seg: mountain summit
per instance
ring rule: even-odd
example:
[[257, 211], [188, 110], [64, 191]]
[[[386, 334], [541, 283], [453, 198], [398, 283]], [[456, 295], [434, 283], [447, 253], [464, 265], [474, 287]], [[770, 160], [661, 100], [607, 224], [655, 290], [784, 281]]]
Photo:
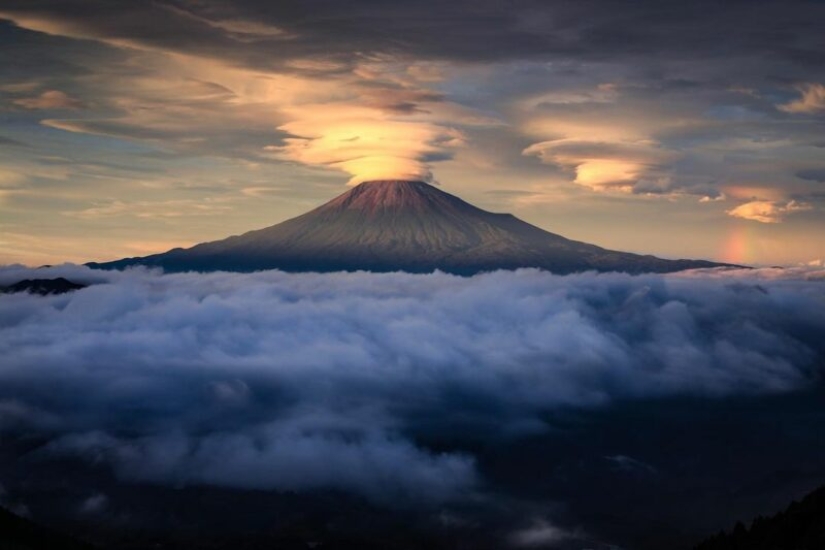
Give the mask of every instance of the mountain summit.
[[291, 271], [336, 271], [347, 270], [429, 272], [437, 270], [466, 275], [490, 270], [535, 267], [558, 273], [567, 273], [586, 270], [639, 272], [665, 272], [722, 265], [700, 260], [665, 260], [651, 256], [612, 251], [594, 245], [570, 240], [522, 221], [512, 215], [487, 212], [421, 181], [374, 181], [363, 183], [323, 205], [302, 215], [273, 226], [220, 240], [149, 256], [88, 265], [98, 268], [119, 269], [134, 265], [156, 266], [168, 271], [250, 271], [268, 269]]

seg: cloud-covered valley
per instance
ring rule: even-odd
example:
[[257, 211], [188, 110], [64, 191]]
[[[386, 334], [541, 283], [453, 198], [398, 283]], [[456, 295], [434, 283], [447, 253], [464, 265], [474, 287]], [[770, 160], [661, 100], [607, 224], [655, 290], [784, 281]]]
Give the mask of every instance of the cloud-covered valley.
[[92, 286], [70, 294], [43, 297], [26, 294], [0, 296], [0, 432], [38, 437], [41, 444], [30, 455], [42, 461], [71, 457], [110, 468], [120, 480], [172, 486], [202, 485], [284, 491], [341, 490], [383, 505], [436, 505], [475, 498], [487, 489], [472, 451], [460, 443], [469, 440], [493, 442], [554, 431], [552, 411], [601, 409], [620, 402], [687, 397], [707, 398], [775, 394], [815, 387], [821, 378], [825, 348], [825, 287], [819, 273], [772, 270], [637, 276], [591, 273], [562, 277], [534, 270], [490, 273], [466, 279], [439, 273], [427, 275], [350, 273], [293, 275], [279, 272], [162, 275], [151, 271], [104, 272], [66, 265], [41, 271], [7, 266], [0, 273], [2, 284], [26, 276], [63, 275]]

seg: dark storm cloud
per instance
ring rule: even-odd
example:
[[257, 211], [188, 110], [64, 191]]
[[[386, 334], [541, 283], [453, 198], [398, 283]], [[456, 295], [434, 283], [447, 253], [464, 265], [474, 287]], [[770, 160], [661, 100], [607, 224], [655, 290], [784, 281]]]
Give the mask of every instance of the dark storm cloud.
[[112, 48], [101, 48], [99, 44], [88, 40], [79, 41], [60, 36], [32, 32], [26, 29], [20, 28], [0, 15], [0, 48], [4, 53], [4, 61], [0, 66], [0, 97], [5, 96], [15, 98], [23, 96], [39, 87], [57, 87], [73, 93], [78, 84], [78, 80], [93, 75], [100, 65], [118, 66], [121, 75], [126, 70], [130, 74], [141, 73], [140, 67], [127, 67], [123, 63], [127, 56], [122, 52]]
[[650, 1], [627, 3], [618, 11], [612, 2], [600, 0], [571, 3], [477, 1], [394, 3], [366, 0], [342, 3], [333, 1], [233, 2], [190, 2], [185, 0], [144, 3], [92, 0], [26, 2], [6, 2], [3, 10], [12, 15], [48, 21], [60, 20], [76, 32], [108, 39], [122, 39], [153, 47], [204, 55], [230, 57], [249, 65], [270, 66], [283, 57], [318, 56], [345, 59], [354, 55], [389, 53], [448, 60], [494, 61], [552, 55], [599, 59], [630, 55], [668, 55], [680, 58], [712, 57], [722, 53], [755, 56], [765, 54], [805, 67], [825, 62], [818, 20], [825, 16], [825, 8], [817, 2], [710, 2]]
[[813, 181], [820, 183], [825, 183], [825, 168], [820, 169], [807, 169], [798, 171], [795, 175], [799, 178], [806, 180]]
[[[89, 113], [49, 115], [37, 121], [53, 129], [139, 141], [183, 157], [202, 155], [253, 163], [298, 164], [346, 171], [357, 181], [379, 176], [364, 168], [379, 166], [380, 176], [432, 178], [433, 164], [447, 162], [471, 171], [473, 163], [455, 151], [469, 148], [474, 158], [506, 167], [508, 178], [544, 177], [554, 183], [575, 182], [592, 189], [669, 197], [722, 197], [739, 202], [752, 199], [729, 191], [744, 184], [765, 189], [756, 198], [766, 200], [806, 194], [804, 180], [789, 181], [790, 175], [812, 164], [811, 144], [820, 141], [825, 42], [817, 22], [825, 17], [825, 6], [816, 2], [629, 2], [619, 10], [606, 0], [569, 3], [485, 1], [391, 3], [368, 0], [292, 2], [169, 0], [149, 3], [94, 0], [5, 2], [0, 13], [21, 27], [4, 24], [5, 39], [21, 54], [6, 79], [22, 85], [27, 74], [38, 87], [27, 95], [15, 91], [6, 102], [19, 107], [55, 89], [91, 107]], [[431, 154], [402, 145], [391, 125], [400, 120], [411, 125], [401, 132], [436, 150]], [[569, 152], [571, 142], [607, 150], [588, 164]], [[350, 139], [373, 131], [380, 149], [364, 140], [357, 148]], [[494, 145], [485, 142], [484, 127], [495, 130]], [[436, 135], [451, 135], [449, 146], [431, 140]], [[766, 141], [786, 145], [772, 149], [760, 145]], [[207, 86], [226, 92], [203, 94]]]
[[[0, 296], [0, 431], [41, 437], [45, 444], [34, 454], [40, 461], [69, 455], [110, 465], [121, 479], [175, 486], [195, 484], [282, 490], [339, 489], [381, 502], [423, 503], [455, 500], [485, 488], [467, 451], [429, 448], [424, 440], [437, 434], [443, 442], [468, 437], [492, 440], [551, 430], [540, 415], [549, 410], [597, 408], [617, 401], [678, 396], [715, 397], [780, 393], [813, 386], [822, 375], [825, 290], [817, 272], [772, 280], [778, 271], [672, 276], [581, 275], [560, 277], [537, 271], [499, 272], [466, 279], [442, 274], [259, 274], [161, 275], [149, 272], [103, 273], [70, 266], [35, 271], [13, 267], [0, 270], [0, 284], [26, 276], [64, 275], [94, 285], [66, 296], [41, 297], [23, 294]], [[636, 458], [611, 456], [613, 464], [639, 467]]]
[[0, 136], [0, 147], [26, 147], [29, 145], [25, 143], [14, 139], [13, 139], [2, 136]]

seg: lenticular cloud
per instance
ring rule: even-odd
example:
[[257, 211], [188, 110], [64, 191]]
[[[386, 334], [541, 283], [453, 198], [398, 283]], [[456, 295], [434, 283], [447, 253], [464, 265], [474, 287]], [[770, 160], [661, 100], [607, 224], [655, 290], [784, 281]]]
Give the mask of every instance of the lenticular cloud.
[[812, 386], [820, 379], [825, 353], [825, 287], [818, 273], [786, 271], [695, 272], [673, 275], [582, 274], [562, 277], [535, 270], [491, 273], [465, 278], [436, 273], [428, 275], [347, 273], [295, 275], [278, 272], [165, 275], [150, 271], [104, 272], [66, 265], [45, 271], [11, 267], [0, 270], [0, 284], [26, 277], [64, 276], [93, 286], [61, 296], [2, 295], [0, 306], [0, 433], [32, 434], [43, 442], [36, 453], [41, 460], [70, 456], [105, 463], [121, 479], [172, 485], [195, 484], [297, 491], [335, 488], [382, 502], [438, 502], [465, 497], [483, 484], [469, 452], [427, 448], [427, 432], [437, 423], [441, 439], [467, 431], [466, 417], [487, 438], [506, 437], [521, 430], [543, 430], [542, 414], [556, 409], [602, 407], [619, 400], [720, 396], [785, 392]]

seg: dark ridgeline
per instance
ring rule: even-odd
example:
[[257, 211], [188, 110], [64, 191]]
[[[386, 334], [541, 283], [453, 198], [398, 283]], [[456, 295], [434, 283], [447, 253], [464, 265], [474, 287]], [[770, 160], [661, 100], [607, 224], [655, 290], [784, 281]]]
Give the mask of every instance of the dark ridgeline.
[[87, 285], [72, 282], [62, 277], [52, 279], [26, 279], [7, 286], [0, 286], [0, 293], [5, 293], [9, 294], [13, 293], [26, 292], [41, 295], [62, 294], [85, 288]]
[[582, 271], [667, 272], [723, 265], [702, 260], [666, 260], [652, 256], [619, 252], [564, 238], [522, 221], [512, 215], [487, 212], [426, 183], [418, 181], [374, 181], [363, 183], [325, 204], [305, 214], [270, 227], [184, 249], [177, 248], [161, 254], [86, 265], [97, 268], [118, 269], [136, 265], [160, 267], [167, 271], [250, 271], [273, 269], [295, 272], [312, 271], [320, 272], [365, 270], [379, 272], [402, 271], [417, 273], [437, 270], [463, 275], [499, 269], [540, 268], [556, 273], [569, 273]]
[[794, 501], [785, 511], [769, 518], [757, 517], [748, 530], [742, 522], [738, 523], [730, 533], [720, 533], [699, 544], [694, 550], [825, 550], [825, 487], [821, 487], [808, 495], [799, 502]]

